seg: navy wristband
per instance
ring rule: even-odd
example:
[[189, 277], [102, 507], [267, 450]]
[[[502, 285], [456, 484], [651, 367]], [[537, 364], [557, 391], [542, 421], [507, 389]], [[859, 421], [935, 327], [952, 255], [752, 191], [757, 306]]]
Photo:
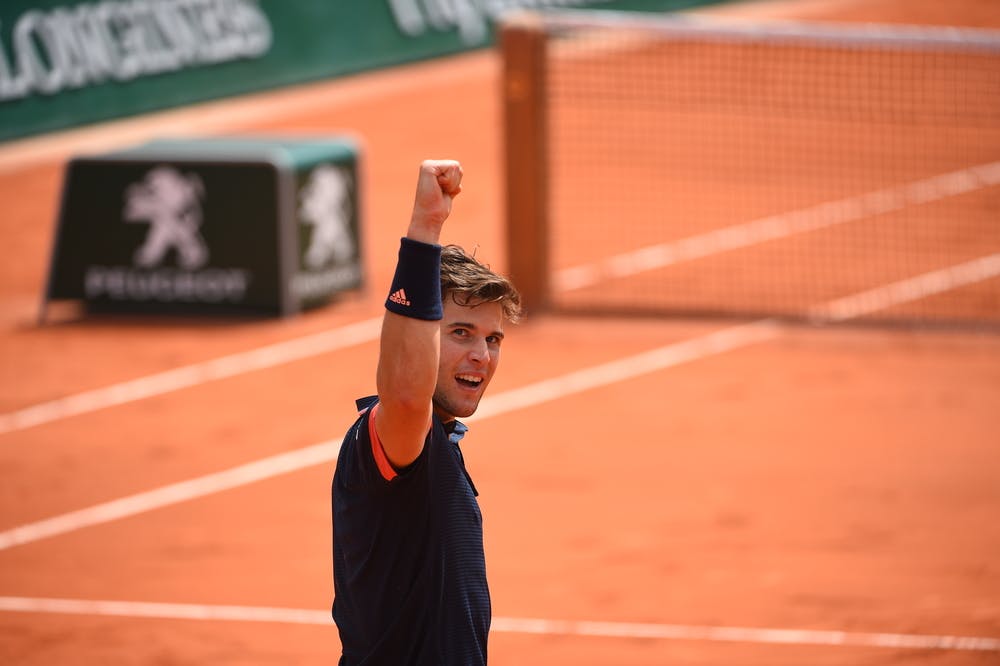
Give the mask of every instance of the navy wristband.
[[441, 320], [443, 316], [440, 278], [442, 249], [440, 245], [425, 243], [403, 237], [401, 241], [397, 265], [390, 292], [385, 304], [387, 310], [403, 316], [425, 320]]

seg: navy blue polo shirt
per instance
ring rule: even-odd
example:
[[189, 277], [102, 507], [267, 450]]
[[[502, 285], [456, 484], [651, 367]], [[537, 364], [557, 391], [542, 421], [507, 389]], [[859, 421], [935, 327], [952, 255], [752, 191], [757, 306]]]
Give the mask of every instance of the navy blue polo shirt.
[[482, 522], [476, 490], [466, 470], [458, 442], [466, 428], [457, 420], [445, 425], [435, 416], [420, 456], [403, 470], [390, 465], [375, 432], [373, 415], [378, 406], [375, 396], [357, 401], [361, 415], [347, 433], [338, 458], [332, 490], [334, 577], [335, 595], [333, 611], [343, 646], [340, 666], [392, 664], [474, 665], [486, 663], [491, 607], [485, 567]]

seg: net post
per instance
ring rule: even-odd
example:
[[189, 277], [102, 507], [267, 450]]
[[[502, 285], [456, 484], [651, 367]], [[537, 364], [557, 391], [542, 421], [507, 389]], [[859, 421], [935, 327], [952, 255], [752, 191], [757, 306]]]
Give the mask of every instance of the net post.
[[549, 305], [549, 239], [547, 214], [548, 188], [546, 145], [546, 124], [544, 98], [546, 68], [544, 27], [539, 16], [528, 12], [519, 12], [504, 18], [500, 28], [500, 43], [503, 60], [502, 97], [504, 106], [506, 205], [506, 239], [509, 274], [519, 290], [527, 309], [533, 312], [545, 311]]

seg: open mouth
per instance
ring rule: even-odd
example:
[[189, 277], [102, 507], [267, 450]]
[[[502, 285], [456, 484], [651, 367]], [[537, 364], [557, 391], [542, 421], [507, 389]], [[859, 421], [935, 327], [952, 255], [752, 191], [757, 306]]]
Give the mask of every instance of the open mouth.
[[460, 374], [455, 377], [457, 382], [461, 385], [470, 388], [478, 388], [481, 384], [483, 380], [481, 377], [476, 377], [476, 376]]

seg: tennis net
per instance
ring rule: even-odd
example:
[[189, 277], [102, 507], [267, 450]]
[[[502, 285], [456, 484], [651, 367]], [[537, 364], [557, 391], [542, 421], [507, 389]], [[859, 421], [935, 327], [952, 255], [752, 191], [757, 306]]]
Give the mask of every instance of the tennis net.
[[687, 15], [553, 11], [515, 15], [501, 23], [505, 99], [508, 255], [512, 275], [524, 292], [529, 308], [594, 313], [773, 316], [795, 319], [1000, 324], [1000, 31], [927, 27], [739, 22]]

